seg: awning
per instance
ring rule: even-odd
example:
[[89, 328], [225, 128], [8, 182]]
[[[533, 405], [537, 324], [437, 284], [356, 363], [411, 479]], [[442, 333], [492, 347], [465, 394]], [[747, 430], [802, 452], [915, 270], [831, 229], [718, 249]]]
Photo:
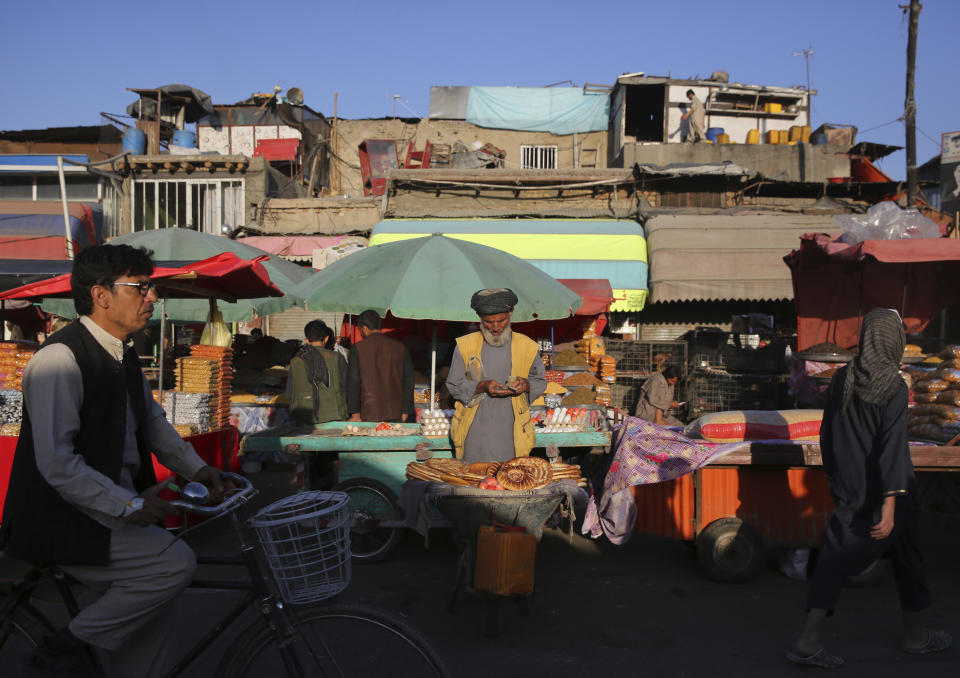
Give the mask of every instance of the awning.
[[802, 235], [811, 232], [829, 232], [834, 230], [832, 215], [772, 214], [703, 215], [670, 215], [654, 216], [645, 223], [650, 254], [650, 291], [652, 303], [684, 301], [731, 300], [780, 300], [793, 298], [793, 286], [789, 269], [783, 264], [783, 257], [797, 246]]
[[638, 311], [642, 309], [647, 297], [647, 249], [643, 226], [632, 220], [590, 219], [498, 219], [464, 220], [392, 219], [382, 221], [374, 227], [370, 242], [371, 246], [438, 233], [497, 248], [524, 259], [557, 279], [604, 279], [609, 281], [615, 302], [609, 310]]
[[608, 312], [614, 300], [612, 289], [608, 280], [604, 279], [558, 279], [562, 284], [579, 295], [583, 302], [581, 307], [576, 311], [575, 315], [593, 316]]
[[[0, 259], [66, 259], [65, 229], [62, 203], [58, 201], [9, 201], [0, 203]], [[79, 252], [82, 248], [101, 243], [102, 211], [99, 205], [90, 205], [80, 202], [68, 202], [68, 219], [74, 251]]]
[[792, 273], [798, 317], [798, 349], [802, 350], [820, 343], [829, 342], [848, 349], [857, 346], [861, 317], [875, 307], [894, 308], [901, 313], [908, 333], [920, 332], [940, 310], [960, 300], [960, 240], [944, 238], [864, 241], [853, 245], [836, 241], [820, 234], [807, 234], [802, 239], [799, 247], [784, 258]]

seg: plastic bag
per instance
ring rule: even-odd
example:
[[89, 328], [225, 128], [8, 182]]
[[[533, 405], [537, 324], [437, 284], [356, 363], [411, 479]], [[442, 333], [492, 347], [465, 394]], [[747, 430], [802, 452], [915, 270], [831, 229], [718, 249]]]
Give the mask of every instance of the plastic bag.
[[210, 299], [210, 309], [207, 321], [202, 332], [200, 344], [224, 347], [229, 347], [232, 342], [232, 337], [229, 326], [223, 320], [222, 314], [217, 307], [215, 299]]
[[864, 216], [846, 214], [834, 216], [835, 229], [843, 231], [840, 240], [847, 243], [854, 244], [867, 240], [886, 240], [912, 238], [937, 238], [941, 236], [939, 225], [915, 209], [902, 209], [893, 201], [882, 201], [870, 207]]

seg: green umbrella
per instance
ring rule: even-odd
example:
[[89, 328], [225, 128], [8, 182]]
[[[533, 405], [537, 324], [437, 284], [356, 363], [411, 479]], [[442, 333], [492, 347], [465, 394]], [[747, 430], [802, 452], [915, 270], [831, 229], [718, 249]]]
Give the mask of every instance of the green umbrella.
[[569, 317], [583, 302], [579, 296], [552, 277], [524, 260], [497, 249], [446, 236], [435, 235], [374, 246], [351, 255], [312, 275], [291, 289], [291, 293], [306, 302], [307, 309], [358, 313], [371, 308], [383, 316], [389, 310], [396, 318], [477, 321], [476, 313], [470, 308], [470, 297], [479, 289], [507, 287], [520, 297], [513, 316], [515, 322]]
[[[225, 322], [248, 321], [255, 315], [263, 316], [282, 311], [296, 305], [302, 305], [302, 301], [290, 292], [295, 285], [308, 277], [312, 271], [259, 249], [225, 237], [201, 233], [194, 230], [174, 227], [137, 232], [115, 238], [108, 244], [123, 244], [152, 250], [154, 260], [180, 262], [201, 260], [223, 252], [231, 252], [244, 259], [269, 257], [261, 262], [275, 285], [284, 292], [286, 296], [238, 300], [234, 303], [219, 302], [218, 306]], [[169, 299], [166, 303], [166, 318], [176, 322], [205, 322], [209, 312], [209, 302], [201, 299]], [[41, 306], [45, 311], [64, 317], [74, 317], [75, 311], [72, 300], [45, 299]], [[153, 319], [159, 320], [159, 304]]]

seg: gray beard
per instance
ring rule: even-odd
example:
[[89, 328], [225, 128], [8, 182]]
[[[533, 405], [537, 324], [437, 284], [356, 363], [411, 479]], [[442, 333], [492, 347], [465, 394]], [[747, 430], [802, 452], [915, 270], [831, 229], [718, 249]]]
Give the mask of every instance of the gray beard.
[[480, 330], [485, 342], [493, 347], [500, 347], [510, 342], [512, 335], [512, 328], [509, 326], [498, 336], [493, 335], [490, 331], [486, 329], [481, 325]]

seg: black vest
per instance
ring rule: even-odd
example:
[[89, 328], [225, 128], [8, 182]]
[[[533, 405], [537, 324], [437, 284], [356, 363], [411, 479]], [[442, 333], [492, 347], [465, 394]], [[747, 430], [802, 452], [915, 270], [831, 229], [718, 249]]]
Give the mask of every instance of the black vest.
[[[122, 363], [118, 363], [80, 322], [76, 321], [49, 337], [41, 347], [56, 343], [63, 343], [73, 352], [82, 375], [83, 399], [80, 414], [80, 429], [74, 442], [75, 453], [81, 455], [87, 464], [116, 482], [120, 479], [123, 460], [127, 396], [137, 423], [137, 442], [141, 465], [133, 483], [139, 493], [156, 482], [151, 456], [146, 447], [142, 434], [146, 408], [142, 373], [135, 352], [131, 349], [124, 354]], [[25, 406], [21, 430], [16, 450], [0, 530], [0, 546], [8, 555], [37, 564], [56, 563], [62, 564], [105, 565], [109, 563], [110, 545], [110, 529], [91, 518], [67, 502], [43, 477], [37, 469], [30, 419]]]

